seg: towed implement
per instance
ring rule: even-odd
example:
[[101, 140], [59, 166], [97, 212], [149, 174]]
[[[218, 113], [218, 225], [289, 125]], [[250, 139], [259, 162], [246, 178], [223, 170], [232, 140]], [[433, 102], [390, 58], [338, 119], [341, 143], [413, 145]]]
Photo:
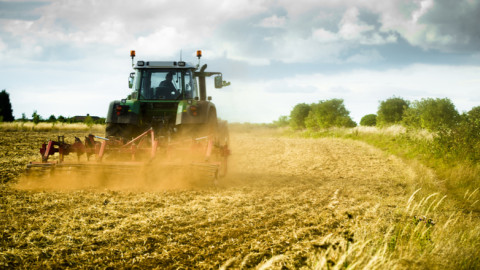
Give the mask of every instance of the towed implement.
[[131, 54], [134, 71], [129, 75], [129, 86], [133, 91], [127, 98], [110, 102], [106, 123], [105, 137], [89, 134], [83, 141], [77, 137], [70, 143], [62, 136], [43, 144], [40, 150], [42, 161], [30, 162], [27, 166], [27, 175], [63, 172], [92, 172], [103, 177], [115, 176], [119, 174], [128, 175], [132, 178], [138, 177], [139, 173], [150, 179], [174, 175], [180, 175], [189, 179], [210, 179], [215, 181], [219, 178], [225, 176], [227, 171], [227, 160], [230, 153], [227, 122], [217, 119], [216, 107], [206, 95], [206, 77], [215, 76], [215, 88], [221, 88], [230, 84], [223, 81], [221, 72], [206, 72], [206, 64], [199, 68], [200, 64], [201, 51], [196, 51], [199, 62], [197, 66], [181, 61], [139, 61], [134, 65], [135, 50]]

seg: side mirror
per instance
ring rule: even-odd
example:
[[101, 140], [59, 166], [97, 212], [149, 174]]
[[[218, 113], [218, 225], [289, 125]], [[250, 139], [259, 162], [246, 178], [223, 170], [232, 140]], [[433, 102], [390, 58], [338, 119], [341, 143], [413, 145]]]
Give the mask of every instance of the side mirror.
[[134, 77], [135, 73], [131, 72], [133, 73], [130, 73], [129, 80], [129, 88], [131, 89], [133, 86]]
[[223, 80], [222, 75], [217, 75], [219, 76], [214, 77], [214, 80], [215, 88], [222, 88], [223, 86]]

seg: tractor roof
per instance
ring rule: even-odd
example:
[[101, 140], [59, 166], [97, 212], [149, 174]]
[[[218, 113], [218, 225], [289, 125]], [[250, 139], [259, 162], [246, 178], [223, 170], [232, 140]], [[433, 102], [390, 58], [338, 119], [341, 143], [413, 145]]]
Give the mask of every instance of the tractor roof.
[[186, 69], [197, 69], [195, 68], [197, 67], [192, 64], [181, 61], [137, 61], [137, 62], [134, 67], [135, 69], [144, 68], [167, 68]]

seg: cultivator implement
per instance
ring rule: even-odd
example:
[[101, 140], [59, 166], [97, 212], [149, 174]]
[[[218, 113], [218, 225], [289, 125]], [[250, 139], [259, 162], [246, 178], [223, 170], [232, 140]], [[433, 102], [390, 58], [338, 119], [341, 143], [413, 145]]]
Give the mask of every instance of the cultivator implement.
[[149, 129], [135, 138], [126, 142], [122, 139], [113, 137], [105, 138], [89, 134], [84, 141], [76, 137], [74, 143], [66, 143], [64, 136], [58, 136], [58, 141], [50, 140], [40, 148], [41, 162], [30, 162], [27, 166], [27, 176], [33, 176], [57, 175], [61, 177], [68, 177], [72, 174], [87, 178], [93, 175], [101, 179], [114, 179], [127, 176], [132, 181], [139, 177], [143, 177], [153, 181], [158, 177], [168, 177], [172, 175], [184, 177], [191, 179], [199, 179], [215, 181], [226, 174], [227, 161], [230, 151], [227, 144], [222, 145], [215, 141], [214, 135], [195, 138], [171, 140], [165, 137], [155, 137], [154, 129]]

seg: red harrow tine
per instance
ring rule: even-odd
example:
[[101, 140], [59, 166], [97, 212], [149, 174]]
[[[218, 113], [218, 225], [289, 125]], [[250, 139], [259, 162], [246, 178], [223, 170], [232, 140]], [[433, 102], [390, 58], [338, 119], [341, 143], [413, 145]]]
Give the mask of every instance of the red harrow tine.
[[[54, 146], [54, 141], [50, 140], [49, 141], [46, 147], [46, 148], [42, 148], [45, 147], [45, 144], [43, 144], [41, 151], [44, 149], [46, 149], [43, 151], [45, 151], [42, 156], [42, 162], [48, 162], [49, 155], [54, 155], [55, 151], [51, 154], [49, 153], [52, 151], [53, 144]], [[53, 149], [54, 150], [54, 147]]]

